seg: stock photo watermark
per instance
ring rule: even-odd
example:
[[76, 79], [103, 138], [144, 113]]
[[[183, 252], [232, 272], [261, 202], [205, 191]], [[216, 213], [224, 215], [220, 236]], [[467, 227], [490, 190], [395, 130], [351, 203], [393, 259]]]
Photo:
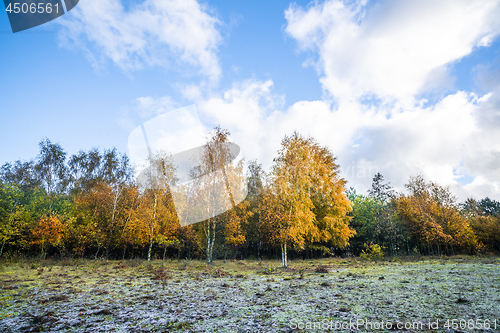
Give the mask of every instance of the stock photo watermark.
[[347, 330], [362, 331], [393, 330], [406, 330], [423, 331], [448, 329], [452, 330], [465, 329], [483, 329], [487, 330], [492, 329], [497, 330], [497, 320], [479, 319], [458, 319], [417, 321], [395, 322], [380, 320], [367, 320], [363, 319], [337, 320], [324, 319], [320, 321], [299, 321], [292, 319], [289, 325], [290, 329], [311, 330]]
[[379, 172], [379, 168], [375, 165], [357, 165], [353, 162], [345, 168], [339, 168], [339, 173], [341, 178], [350, 180], [348, 187], [351, 187], [355, 189], [357, 193], [364, 193], [370, 188], [368, 184], [370, 184], [372, 180], [373, 176]]
[[29, 29], [43, 24], [53, 20], [63, 15], [73, 9], [78, 4], [79, 0], [20, 0], [3, 0], [13, 33], [15, 33]]
[[209, 139], [204, 137], [206, 130], [200, 122], [195, 104], [162, 114], [140, 125], [130, 133], [128, 143], [131, 161], [139, 168], [136, 177], [137, 184], [144, 189], [169, 192], [172, 196], [177, 215], [181, 226], [191, 225], [219, 215], [234, 208], [246, 198], [248, 190], [245, 185], [243, 165], [235, 160], [240, 155], [240, 147], [235, 143], [227, 141], [227, 135], [216, 130]]

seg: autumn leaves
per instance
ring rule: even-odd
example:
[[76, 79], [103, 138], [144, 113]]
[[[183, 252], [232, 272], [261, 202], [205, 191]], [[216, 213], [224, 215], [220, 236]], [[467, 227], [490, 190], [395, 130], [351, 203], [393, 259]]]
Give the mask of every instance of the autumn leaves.
[[[372, 189], [367, 196], [346, 189], [346, 182], [341, 176], [336, 158], [328, 148], [322, 146], [312, 138], [295, 133], [284, 137], [268, 174], [257, 161], [249, 161], [245, 170], [244, 160], [235, 160], [229, 145], [231, 133], [218, 127], [210, 134], [188, 182], [178, 183], [177, 168], [171, 155], [163, 151], [151, 156], [149, 174], [137, 183], [127, 157], [114, 150], [80, 152], [66, 159], [66, 154], [59, 145], [43, 139], [37, 160], [3, 165], [0, 174], [0, 255], [73, 256], [118, 258], [172, 256], [179, 258], [205, 258], [209, 263], [218, 258], [264, 257], [271, 258], [281, 252], [282, 267], [286, 267], [291, 248], [294, 256], [311, 255], [305, 250], [329, 253], [334, 249], [360, 254], [366, 245], [377, 244], [392, 255], [473, 253], [500, 250], [500, 203], [486, 198], [479, 201], [471, 199], [460, 205], [449, 190], [419, 176], [411, 178], [407, 185], [407, 194], [395, 193], [379, 173], [375, 176]], [[188, 221], [201, 221], [193, 224]]]
[[282, 266], [287, 267], [287, 249], [291, 246], [303, 250], [305, 244], [322, 243], [329, 243], [336, 247], [343, 248], [348, 244], [348, 239], [356, 233], [349, 225], [349, 218], [346, 214], [351, 211], [351, 204], [347, 198], [344, 189], [345, 181], [339, 177], [338, 166], [332, 153], [325, 147], [321, 147], [313, 138], [304, 138], [296, 132], [284, 138], [277, 158], [275, 158], [269, 182], [263, 192], [260, 205], [260, 210], [264, 227], [271, 243], [279, 243], [282, 253]]
[[[220, 255], [234, 254], [242, 248], [249, 250], [252, 244], [257, 244], [257, 257], [261, 248], [281, 246], [284, 267], [287, 263], [287, 248], [304, 249], [306, 244], [329, 244], [341, 248], [347, 245], [349, 239], [355, 232], [349, 225], [350, 202], [346, 197], [344, 189], [345, 181], [340, 178], [334, 155], [314, 140], [295, 133], [284, 138], [271, 172], [267, 176], [257, 162], [251, 162], [245, 179], [244, 160], [234, 161], [229, 131], [216, 126], [198, 157], [198, 164], [190, 173], [190, 181], [179, 185], [176, 176], [177, 166], [171, 155], [165, 152], [150, 156], [149, 166], [135, 183], [127, 157], [113, 150], [80, 152], [66, 160], [66, 154], [62, 148], [46, 139], [40, 143], [41, 151], [36, 161], [3, 165], [2, 176], [2, 246], [8, 248], [9, 253], [39, 251], [41, 257], [46, 257], [46, 253], [95, 257], [122, 257], [144, 252], [149, 260], [153, 258], [156, 249], [184, 251], [191, 255], [205, 256], [208, 262], [213, 262], [215, 250]], [[193, 219], [202, 223], [189, 225]]]

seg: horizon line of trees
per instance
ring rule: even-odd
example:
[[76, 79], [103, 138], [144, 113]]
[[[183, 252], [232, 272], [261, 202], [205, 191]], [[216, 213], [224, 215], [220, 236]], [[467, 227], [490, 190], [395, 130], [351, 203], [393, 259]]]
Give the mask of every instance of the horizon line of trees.
[[[40, 151], [35, 160], [6, 163], [0, 168], [0, 257], [35, 257], [57, 256], [61, 257], [116, 258], [205, 258], [209, 263], [218, 258], [280, 258], [285, 268], [289, 258], [309, 258], [332, 255], [368, 253], [376, 244], [390, 255], [438, 255], [491, 253], [500, 251], [500, 202], [486, 198], [478, 200], [470, 198], [461, 204], [450, 190], [420, 176], [411, 177], [406, 185], [407, 194], [396, 193], [380, 173], [374, 175], [372, 187], [366, 194], [359, 194], [342, 179], [333, 153], [313, 139], [296, 133], [284, 137], [270, 172], [266, 172], [257, 161], [250, 161], [245, 171], [242, 163], [226, 163], [232, 159], [224, 148], [230, 137], [230, 132], [217, 126], [207, 140], [207, 150], [198, 171], [212, 176], [194, 178], [188, 185], [177, 185], [176, 168], [170, 154], [163, 152], [150, 156], [150, 164], [156, 168], [155, 186], [144, 186], [136, 183], [132, 166], [127, 156], [114, 149], [100, 150], [96, 148], [69, 156], [60, 145], [45, 138], [39, 143]], [[234, 184], [241, 183], [249, 191], [246, 199], [236, 205], [229, 190], [231, 205], [221, 214], [214, 213], [222, 205], [216, 200], [222, 200], [214, 189], [229, 188], [229, 179]], [[179, 217], [195, 214], [196, 209], [209, 215], [203, 222], [181, 227]], [[181, 188], [188, 202], [196, 200], [197, 206], [174, 204], [174, 186]]]

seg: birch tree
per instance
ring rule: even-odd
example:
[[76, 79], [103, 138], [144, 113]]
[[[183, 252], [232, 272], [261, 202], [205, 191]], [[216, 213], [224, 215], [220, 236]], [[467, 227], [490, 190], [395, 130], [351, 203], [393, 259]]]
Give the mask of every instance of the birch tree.
[[43, 186], [49, 196], [56, 192], [61, 192], [65, 189], [67, 182], [67, 168], [65, 164], [66, 153], [59, 144], [52, 143], [49, 139], [46, 138], [39, 143], [40, 152], [37, 158], [37, 161], [34, 167]]
[[224, 213], [236, 207], [235, 199], [232, 192], [241, 190], [232, 186], [244, 185], [243, 176], [243, 165], [241, 161], [235, 165], [230, 162], [235, 158], [230, 150], [229, 141], [230, 132], [226, 129], [217, 126], [209, 137], [200, 157], [200, 164], [193, 174], [195, 187], [194, 196], [194, 200], [198, 203], [194, 206], [204, 210], [203, 216], [209, 216], [201, 224], [206, 244], [206, 251], [207, 263], [213, 263], [213, 251], [217, 233], [218, 225], [227, 222], [231, 224], [229, 228], [226, 228], [226, 235], [231, 236], [230, 244], [239, 244], [244, 240], [239, 233], [239, 229], [241, 226], [238, 217], [231, 213]]
[[347, 215], [351, 210], [351, 204], [345, 193], [345, 181], [339, 175], [336, 159], [326, 147], [322, 147], [312, 138], [306, 138], [296, 133], [283, 139], [276, 159], [275, 157], [271, 175], [271, 185], [264, 197], [261, 207], [262, 216], [266, 224], [269, 232], [273, 233], [272, 239], [280, 244], [282, 255], [282, 266], [287, 268], [287, 250], [291, 245], [303, 250], [306, 242], [329, 242], [337, 247], [342, 248], [348, 244], [348, 240], [355, 232], [349, 225], [349, 219]]
[[136, 216], [134, 225], [144, 231], [147, 239], [148, 249], [148, 261], [151, 260], [152, 247], [156, 240], [161, 228], [161, 224], [174, 219], [172, 196], [170, 192], [170, 187], [174, 185], [176, 180], [175, 174], [176, 168], [171, 154], [164, 152], [160, 152], [149, 157], [149, 168], [145, 170], [145, 181], [141, 184], [142, 188], [142, 200]]

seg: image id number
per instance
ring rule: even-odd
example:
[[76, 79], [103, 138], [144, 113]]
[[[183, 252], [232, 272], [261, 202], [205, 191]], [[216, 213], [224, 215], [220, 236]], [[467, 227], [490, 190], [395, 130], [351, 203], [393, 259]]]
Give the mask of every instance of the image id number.
[[14, 14], [21, 13], [49, 13], [49, 14], [53, 12], [58, 13], [59, 11], [59, 4], [54, 5], [50, 3], [45, 3], [47, 4], [41, 3], [36, 4], [34, 3], [29, 4], [27, 3], [10, 3], [5, 10], [9, 13], [16, 13]]

